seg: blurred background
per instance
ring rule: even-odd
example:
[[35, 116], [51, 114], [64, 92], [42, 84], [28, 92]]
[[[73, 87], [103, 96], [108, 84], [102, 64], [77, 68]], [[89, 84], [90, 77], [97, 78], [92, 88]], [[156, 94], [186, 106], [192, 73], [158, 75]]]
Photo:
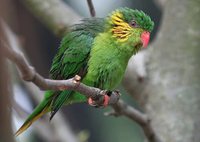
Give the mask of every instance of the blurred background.
[[[143, 50], [138, 58], [131, 59], [123, 84], [119, 88], [123, 95], [121, 98], [129, 104], [148, 114], [152, 119], [152, 123], [163, 141], [164, 142], [194, 142], [200, 142], [196, 131], [200, 130], [199, 95], [200, 88], [199, 85], [199, 53], [200, 31], [196, 23], [200, 22], [199, 17], [192, 21], [191, 18], [200, 13], [200, 0], [188, 2], [185, 0], [180, 4], [178, 0], [165, 2], [165, 0], [104, 0], [92, 0], [96, 11], [96, 17], [104, 17], [113, 10], [120, 7], [127, 7], [142, 10], [149, 15], [155, 23], [155, 28], [152, 34], [150, 49]], [[91, 107], [86, 104], [77, 104], [63, 107], [58, 115], [49, 123], [49, 116], [44, 117], [34, 124], [24, 133], [13, 140], [19, 142], [63, 142], [66, 136], [70, 133], [66, 141], [75, 142], [69, 138], [75, 137], [76, 141], [85, 142], [144, 142], [145, 138], [143, 131], [140, 126], [127, 118], [123, 117], [104, 116], [104, 112], [109, 112], [110, 108], [103, 109], [99, 109]], [[59, 46], [62, 35], [53, 31], [46, 21], [51, 18], [51, 14], [45, 18], [38, 12], [33, 0], [0, 0], [0, 16], [9, 27], [25, 55], [37, 72], [46, 78], [48, 78], [50, 67], [54, 56]], [[22, 124], [28, 115], [38, 103], [44, 93], [31, 83], [27, 83], [21, 80], [15, 67], [9, 63], [6, 71], [9, 78], [8, 85], [10, 94], [7, 105], [11, 104], [9, 108], [12, 117], [12, 133], [16, 131]], [[61, 1], [62, 5], [66, 5], [75, 14], [74, 19], [67, 18], [69, 25], [77, 22], [84, 17], [91, 17], [86, 0], [66, 0], [64, 1], [58, 0], [55, 5]], [[44, 0], [41, 4], [47, 5], [46, 11], [52, 11], [48, 4], [54, 6], [52, 0]], [[2, 74], [0, 79], [5, 83], [5, 74]], [[63, 13], [64, 17], [70, 16], [69, 13]], [[147, 61], [140, 63], [148, 55]], [[1, 110], [6, 106], [2, 104]], [[186, 133], [186, 138], [181, 138]], [[1, 101], [6, 100], [2, 96]], [[7, 142], [4, 140], [0, 140], [0, 142]], [[186, 123], [184, 125], [178, 122]], [[188, 21], [184, 23], [184, 19]], [[184, 29], [187, 34], [182, 31]], [[2, 111], [1, 115], [5, 115]], [[189, 8], [191, 11], [187, 12]]]

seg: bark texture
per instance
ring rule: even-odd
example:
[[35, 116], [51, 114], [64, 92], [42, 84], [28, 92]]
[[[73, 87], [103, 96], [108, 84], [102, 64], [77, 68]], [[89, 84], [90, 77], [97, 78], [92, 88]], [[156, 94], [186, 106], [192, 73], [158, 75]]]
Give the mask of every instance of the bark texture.
[[[3, 142], [14, 142], [12, 131], [11, 120], [11, 101], [10, 101], [12, 97], [11, 95], [10, 88], [10, 84], [8, 74], [8, 70], [6, 65], [5, 58], [3, 58], [2, 51], [1, 42], [0, 44], [0, 66], [1, 64], [0, 73], [0, 109], [0, 123], [1, 121], [0, 128], [1, 126], [0, 133], [0, 141]], [[0, 29], [0, 36], [2, 39], [2, 29]]]
[[[152, 120], [152, 124], [163, 142], [198, 142], [200, 139], [199, 133], [200, 129], [200, 65], [199, 61], [200, 59], [200, 30], [199, 26], [200, 20], [199, 16], [200, 14], [200, 0], [182, 0], [181, 2], [178, 0], [170, 0], [166, 2], [164, 12], [161, 28], [155, 42], [151, 45], [153, 46], [149, 51], [149, 60], [147, 64], [147, 73], [148, 78], [143, 81], [142, 83], [137, 81], [135, 76], [130, 77], [131, 67], [127, 68], [129, 74], [124, 82], [126, 87], [134, 96], [138, 100]], [[130, 85], [126, 84], [130, 83]]]
[[12, 94], [11, 88], [12, 86], [10, 82], [10, 77], [6, 60], [3, 55], [2, 49], [2, 45], [1, 40], [6, 42], [6, 38], [3, 33], [4, 32], [1, 25], [1, 18], [3, 18], [7, 17], [8, 20], [10, 20], [10, 15], [8, 11], [10, 11], [10, 9], [9, 0], [2, 0], [0, 3], [0, 66], [0, 108], [0, 142], [14, 142], [14, 140], [12, 130], [12, 126], [11, 122], [12, 122], [11, 116], [12, 110], [11, 106]]

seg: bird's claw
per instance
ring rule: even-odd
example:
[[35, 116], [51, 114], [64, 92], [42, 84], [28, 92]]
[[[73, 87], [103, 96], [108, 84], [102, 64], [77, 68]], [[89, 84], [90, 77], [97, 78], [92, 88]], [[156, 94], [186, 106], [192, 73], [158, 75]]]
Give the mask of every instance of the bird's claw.
[[95, 107], [96, 106], [96, 102], [90, 97], [88, 99], [88, 103], [90, 106], [94, 106]]
[[108, 93], [108, 96], [106, 92], [103, 96], [103, 101], [100, 102], [102, 102], [101, 105], [97, 99], [97, 101], [93, 100], [90, 96], [88, 99], [88, 104], [95, 107], [107, 107], [109, 103], [110, 98]]

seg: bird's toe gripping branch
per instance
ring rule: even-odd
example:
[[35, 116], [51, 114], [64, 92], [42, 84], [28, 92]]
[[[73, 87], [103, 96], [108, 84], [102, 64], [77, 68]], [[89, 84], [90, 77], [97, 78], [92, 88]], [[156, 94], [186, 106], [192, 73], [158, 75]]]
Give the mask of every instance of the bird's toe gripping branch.
[[90, 97], [89, 99], [88, 97], [88, 104], [92, 106], [98, 107], [103, 106], [104, 107], [108, 106], [110, 98], [108, 95], [104, 95], [103, 98], [103, 104], [101, 104], [101, 105], [94, 100]]
[[105, 91], [101, 91], [99, 95], [97, 96], [99, 97], [93, 98], [89, 97], [88, 100], [88, 104], [92, 106], [99, 107], [106, 107], [110, 104], [112, 104], [116, 103], [119, 99], [120, 94], [119, 91], [111, 91], [103, 90]]

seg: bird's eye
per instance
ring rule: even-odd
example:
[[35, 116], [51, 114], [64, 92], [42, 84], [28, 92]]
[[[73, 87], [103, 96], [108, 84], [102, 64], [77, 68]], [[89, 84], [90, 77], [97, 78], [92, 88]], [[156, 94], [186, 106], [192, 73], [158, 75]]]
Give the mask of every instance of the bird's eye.
[[133, 21], [130, 21], [129, 25], [132, 27], [138, 27], [138, 26], [135, 20], [131, 20]]

